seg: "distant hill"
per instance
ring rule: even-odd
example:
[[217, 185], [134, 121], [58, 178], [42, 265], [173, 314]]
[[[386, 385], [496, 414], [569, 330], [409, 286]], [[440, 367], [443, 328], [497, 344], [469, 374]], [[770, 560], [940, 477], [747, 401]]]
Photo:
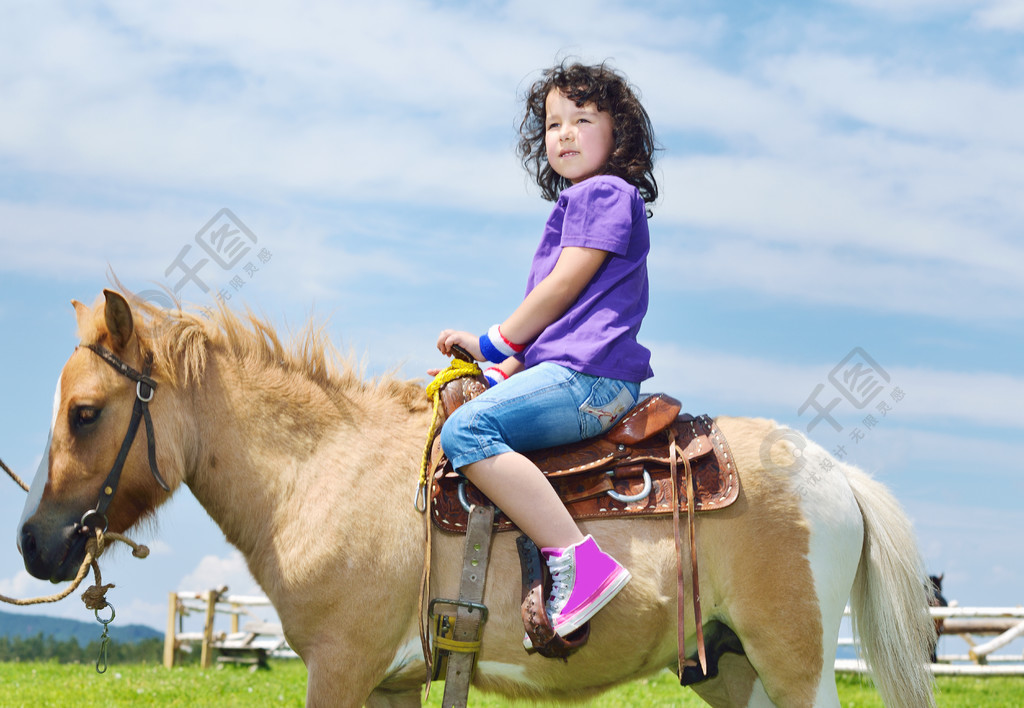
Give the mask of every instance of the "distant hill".
[[[0, 612], [0, 636], [28, 638], [41, 634], [52, 637], [59, 642], [74, 637], [82, 647], [99, 639], [103, 626], [97, 621], [84, 621], [40, 615]], [[109, 636], [116, 642], [130, 643], [152, 638], [162, 638], [164, 634], [146, 625], [130, 624], [119, 624], [116, 618], [109, 626]], [[101, 612], [101, 616], [107, 617], [109, 613]], [[87, 611], [83, 611], [83, 616], [87, 616]]]

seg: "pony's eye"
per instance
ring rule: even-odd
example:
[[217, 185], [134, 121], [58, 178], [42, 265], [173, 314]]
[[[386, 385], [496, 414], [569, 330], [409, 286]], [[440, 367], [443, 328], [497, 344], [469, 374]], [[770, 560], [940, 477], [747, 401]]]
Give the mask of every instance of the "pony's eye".
[[97, 422], [100, 419], [101, 409], [96, 407], [82, 405], [84, 406], [76, 406], [73, 410], [71, 416], [72, 427], [76, 429], [83, 429]]

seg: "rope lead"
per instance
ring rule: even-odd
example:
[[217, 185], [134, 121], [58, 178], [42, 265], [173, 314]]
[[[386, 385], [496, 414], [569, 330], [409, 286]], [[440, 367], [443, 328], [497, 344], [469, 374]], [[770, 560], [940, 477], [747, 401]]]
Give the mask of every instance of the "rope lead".
[[133, 547], [133, 556], [144, 559], [149, 553], [149, 549], [145, 546], [134, 542], [120, 534], [96, 529], [94, 537], [89, 539], [86, 546], [86, 554], [75, 578], [70, 585], [61, 592], [51, 595], [27, 599], [13, 598], [0, 594], [0, 601], [17, 606], [24, 606], [56, 602], [67, 597], [79, 587], [91, 567], [94, 571], [95, 583], [83, 593], [82, 598], [88, 609], [99, 610], [109, 606], [105, 599], [105, 594], [114, 584], [103, 585], [97, 560], [103, 552], [108, 541], [120, 541]]

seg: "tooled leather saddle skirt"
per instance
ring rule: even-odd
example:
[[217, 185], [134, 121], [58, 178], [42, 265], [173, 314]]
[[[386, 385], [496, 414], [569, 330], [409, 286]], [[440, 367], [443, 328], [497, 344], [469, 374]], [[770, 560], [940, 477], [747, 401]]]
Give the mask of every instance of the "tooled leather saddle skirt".
[[[673, 514], [673, 499], [678, 499], [680, 511], [686, 511], [687, 497], [682, 476], [677, 479], [678, 488], [673, 495], [670, 441], [675, 440], [678, 463], [687, 460], [692, 470], [695, 512], [720, 509], [730, 505], [739, 495], [739, 478], [727, 441], [711, 417], [680, 414], [681, 403], [661, 392], [642, 399], [625, 417], [602, 436], [565, 446], [525, 453], [542, 471], [564, 501], [573, 519], [588, 519]], [[431, 518], [438, 529], [466, 534], [470, 505], [491, 502], [453, 468], [443, 454], [435, 456], [431, 494]], [[462, 378], [448, 384], [441, 394], [446, 415], [487, 387], [474, 378]], [[506, 531], [517, 528], [499, 509], [495, 516], [495, 531]]]

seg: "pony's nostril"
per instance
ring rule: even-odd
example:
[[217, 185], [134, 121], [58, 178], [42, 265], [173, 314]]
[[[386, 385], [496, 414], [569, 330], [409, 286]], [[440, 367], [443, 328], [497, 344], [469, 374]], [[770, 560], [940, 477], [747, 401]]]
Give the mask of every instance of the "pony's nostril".
[[34, 535], [27, 525], [22, 529], [20, 538], [19, 549], [25, 559], [37, 556], [37, 543]]

